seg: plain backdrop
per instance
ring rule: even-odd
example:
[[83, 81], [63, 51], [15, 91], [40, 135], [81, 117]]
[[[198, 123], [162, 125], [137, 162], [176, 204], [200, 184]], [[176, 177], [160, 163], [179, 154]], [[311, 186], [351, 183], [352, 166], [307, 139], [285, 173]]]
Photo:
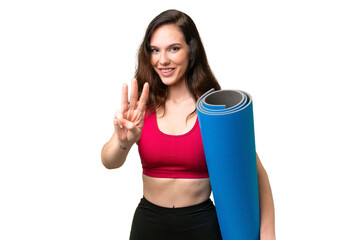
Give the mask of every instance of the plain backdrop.
[[136, 67], [136, 54], [148, 23], [160, 12], [173, 8], [183, 11], [192, 17], [198, 28], [206, 50], [210, 65], [223, 89], [237, 89], [249, 92], [253, 98], [257, 152], [269, 175], [275, 203], [277, 240], [317, 239], [358, 239], [359, 210], [359, 133], [360, 30], [360, 9], [357, 1], [327, 1], [323, 0], [281, 1], [106, 1], [65, 0], [61, 1], [29, 1], [5, 0], [0, 3], [0, 208], [0, 239], [128, 239], [133, 213], [142, 195], [141, 165], [136, 146], [132, 149], [124, 166], [115, 170], [107, 170], [101, 163], [100, 154], [102, 147], [110, 138], [113, 132], [112, 118], [121, 104], [121, 87], [124, 82], [130, 83]]

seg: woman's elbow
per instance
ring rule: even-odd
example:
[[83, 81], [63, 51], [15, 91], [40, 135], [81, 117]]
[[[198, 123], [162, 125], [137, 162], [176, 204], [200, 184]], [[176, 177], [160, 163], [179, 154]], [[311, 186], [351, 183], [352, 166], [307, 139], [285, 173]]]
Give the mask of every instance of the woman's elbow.
[[106, 160], [103, 156], [102, 158], [102, 163], [105, 168], [110, 169], [115, 169], [121, 167], [123, 164], [123, 162], [119, 163], [112, 163], [108, 161], [106, 161]]

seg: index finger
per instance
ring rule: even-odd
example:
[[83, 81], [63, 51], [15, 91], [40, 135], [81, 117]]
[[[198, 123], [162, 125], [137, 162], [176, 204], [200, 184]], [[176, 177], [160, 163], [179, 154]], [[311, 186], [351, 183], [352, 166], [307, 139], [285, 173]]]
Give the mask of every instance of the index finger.
[[137, 106], [138, 110], [142, 113], [145, 112], [147, 100], [148, 100], [149, 92], [149, 84], [146, 82], [143, 86], [142, 92], [139, 100], [138, 107]]

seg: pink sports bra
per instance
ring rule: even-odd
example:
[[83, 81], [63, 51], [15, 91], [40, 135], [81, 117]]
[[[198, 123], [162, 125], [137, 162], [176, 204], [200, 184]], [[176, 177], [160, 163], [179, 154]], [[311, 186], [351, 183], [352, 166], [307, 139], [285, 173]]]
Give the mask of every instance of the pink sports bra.
[[143, 174], [151, 177], [166, 178], [208, 178], [209, 176], [205, 159], [199, 124], [197, 119], [195, 124], [189, 132], [181, 135], [169, 135], [162, 132], [158, 129], [155, 110], [144, 119], [144, 124], [140, 138], [138, 142], [138, 149], [140, 156], [143, 169]]

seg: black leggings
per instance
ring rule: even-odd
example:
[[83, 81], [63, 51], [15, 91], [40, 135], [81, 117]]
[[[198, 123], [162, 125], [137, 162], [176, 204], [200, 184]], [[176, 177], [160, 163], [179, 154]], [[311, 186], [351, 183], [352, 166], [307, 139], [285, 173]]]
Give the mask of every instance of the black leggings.
[[144, 198], [142, 198], [134, 214], [130, 236], [130, 240], [222, 240], [215, 208], [211, 198], [202, 203], [188, 207], [172, 208], [167, 208], [158, 206], [150, 202]]

